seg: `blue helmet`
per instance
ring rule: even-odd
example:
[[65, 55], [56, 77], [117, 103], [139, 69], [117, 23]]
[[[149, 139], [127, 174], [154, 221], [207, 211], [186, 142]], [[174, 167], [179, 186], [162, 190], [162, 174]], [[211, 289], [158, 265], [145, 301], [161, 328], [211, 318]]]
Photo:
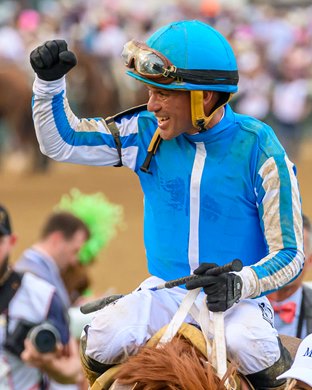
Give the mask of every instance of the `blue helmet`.
[[232, 49], [227, 40], [220, 33], [210, 26], [202, 22], [195, 20], [181, 21], [171, 23], [159, 29], [146, 41], [146, 45], [150, 48], [158, 52], [170, 61], [174, 66], [177, 71], [174, 77], [174, 80], [169, 83], [160, 82], [156, 79], [148, 78], [132, 69], [126, 72], [131, 76], [145, 83], [158, 87], [167, 89], [190, 90], [206, 90], [226, 92], [231, 94], [237, 92], [238, 75], [236, 59]]

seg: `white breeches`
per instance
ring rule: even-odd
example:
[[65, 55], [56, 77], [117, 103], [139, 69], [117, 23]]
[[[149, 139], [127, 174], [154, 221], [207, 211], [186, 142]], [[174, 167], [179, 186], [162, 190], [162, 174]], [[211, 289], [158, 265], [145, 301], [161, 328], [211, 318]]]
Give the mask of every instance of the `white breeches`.
[[[152, 276], [141, 284], [140, 289], [127, 295], [97, 312], [88, 329], [86, 354], [97, 361], [106, 364], [112, 364], [121, 362], [129, 355], [136, 353], [138, 347], [144, 345], [157, 331], [170, 322], [185, 295], [188, 291], [178, 287], [153, 291], [147, 289], [164, 282], [158, 278]], [[277, 338], [277, 330], [272, 326], [273, 320], [273, 311], [266, 297], [242, 300], [224, 313], [225, 336], [228, 358], [237, 363], [242, 374], [251, 374], [262, 370], [274, 364], [280, 358], [280, 351]], [[196, 301], [196, 306], [203, 304], [205, 295], [202, 291]], [[194, 319], [188, 316], [186, 322], [195, 323]]]

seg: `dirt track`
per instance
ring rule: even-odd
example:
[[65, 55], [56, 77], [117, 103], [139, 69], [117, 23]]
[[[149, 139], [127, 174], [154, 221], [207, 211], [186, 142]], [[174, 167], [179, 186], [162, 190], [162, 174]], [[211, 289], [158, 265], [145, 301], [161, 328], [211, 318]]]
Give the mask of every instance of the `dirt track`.
[[[103, 192], [109, 200], [123, 206], [127, 228], [119, 233], [102, 252], [98, 261], [91, 272], [95, 292], [101, 293], [111, 286], [121, 293], [126, 293], [137, 285], [142, 279], [148, 275], [146, 269], [143, 242], [142, 220], [143, 199], [138, 180], [135, 174], [126, 168], [107, 168], [79, 166], [52, 162], [50, 171], [44, 175], [14, 173], [6, 169], [0, 172], [1, 191], [0, 202], [5, 204], [11, 210], [14, 228], [19, 237], [18, 243], [13, 256], [14, 261], [22, 251], [36, 240], [39, 229], [44, 219], [59, 200], [62, 195], [69, 192], [74, 187], [85, 193]], [[304, 211], [312, 219], [312, 144], [306, 143], [303, 148], [301, 161], [297, 162], [298, 174]], [[307, 278], [312, 279], [311, 272]]]

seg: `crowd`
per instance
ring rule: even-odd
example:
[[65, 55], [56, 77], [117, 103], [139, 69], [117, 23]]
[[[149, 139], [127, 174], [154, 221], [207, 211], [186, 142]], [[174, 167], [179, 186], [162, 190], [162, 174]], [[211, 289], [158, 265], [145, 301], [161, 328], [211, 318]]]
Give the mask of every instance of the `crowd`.
[[[221, 2], [209, 0], [170, 1], [160, 7], [154, 1], [134, 5], [131, 1], [94, 0], [89, 2], [79, 1], [52, 0], [34, 1], [1, 1], [0, 6], [0, 58], [16, 62], [28, 71], [31, 79], [31, 71], [28, 59], [30, 51], [45, 40], [59, 38], [65, 39], [71, 47], [78, 47], [90, 57], [90, 61], [98, 64], [95, 71], [100, 74], [115, 91], [116, 109], [118, 111], [136, 103], [137, 85], [124, 76], [124, 71], [120, 55], [124, 44], [132, 38], [142, 39], [166, 22], [182, 19], [198, 19], [208, 22], [226, 36], [236, 53], [240, 75], [239, 91], [233, 100], [232, 104], [238, 112], [251, 115], [272, 125], [291, 158], [296, 161], [299, 157], [299, 148], [304, 135], [310, 135], [310, 123], [312, 112], [311, 104], [312, 34], [312, 6], [298, 7], [294, 6], [275, 8], [267, 2], [263, 5], [246, 2], [240, 10], [230, 2]], [[92, 85], [89, 89], [89, 96], [85, 97], [72, 88], [71, 101], [85, 113], [83, 106], [88, 105], [99, 111], [99, 103], [92, 103]], [[78, 74], [73, 82], [81, 92], [83, 80], [77, 80]], [[105, 107], [101, 111], [95, 113], [89, 106], [86, 110], [89, 115], [102, 114]], [[82, 54], [79, 61], [83, 63]], [[111, 89], [109, 93], [113, 97]]]

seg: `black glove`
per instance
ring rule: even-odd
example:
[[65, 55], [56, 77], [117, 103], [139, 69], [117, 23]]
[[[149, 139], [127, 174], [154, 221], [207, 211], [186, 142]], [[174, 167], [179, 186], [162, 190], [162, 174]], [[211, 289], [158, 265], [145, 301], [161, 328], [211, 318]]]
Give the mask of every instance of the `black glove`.
[[48, 81], [53, 81], [59, 79], [64, 76], [67, 72], [77, 64], [77, 60], [75, 54], [67, 49], [67, 45], [66, 41], [62, 40], [51, 40], [46, 42], [42, 45], [33, 50], [30, 55], [30, 62], [32, 67], [37, 74], [40, 79]]
[[209, 310], [213, 312], [223, 312], [232, 307], [234, 303], [239, 301], [241, 295], [243, 283], [241, 278], [239, 275], [229, 272], [217, 275], [205, 275], [206, 271], [212, 268], [210, 263], [202, 263], [193, 273], [202, 277], [190, 281], [186, 283], [186, 289], [191, 290], [197, 288], [202, 287], [207, 297], [207, 305]]

